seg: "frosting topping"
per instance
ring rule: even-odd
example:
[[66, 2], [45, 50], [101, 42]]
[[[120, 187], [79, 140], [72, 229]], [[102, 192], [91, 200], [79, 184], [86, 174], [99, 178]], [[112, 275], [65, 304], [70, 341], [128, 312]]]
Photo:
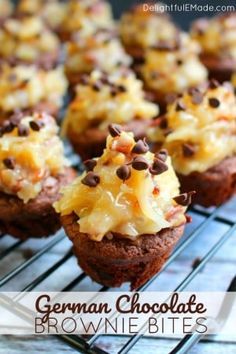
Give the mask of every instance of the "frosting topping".
[[31, 116], [25, 116], [19, 113], [14, 115], [10, 120], [4, 122], [0, 129], [0, 190], [8, 194], [16, 195], [26, 203], [31, 199], [35, 198], [40, 192], [42, 188], [42, 184], [45, 179], [49, 177], [48, 183], [55, 183], [55, 178], [59, 173], [63, 172], [64, 168], [68, 163], [63, 154], [63, 145], [57, 134], [59, 129], [56, 124], [54, 118], [46, 114], [35, 114]]
[[7, 59], [15, 58], [17, 60], [25, 62], [30, 62], [37, 61], [41, 55], [50, 54], [59, 50], [60, 43], [56, 35], [47, 29], [45, 28], [45, 24], [39, 17], [29, 16], [24, 16], [18, 19], [16, 18], [10, 18], [6, 19], [0, 28], [0, 42], [5, 44], [0, 47], [0, 56]]
[[236, 12], [230, 13], [215, 17], [211, 19], [207, 19], [203, 18], [198, 20], [193, 24], [191, 33], [193, 38], [197, 40], [201, 46], [203, 53], [216, 55], [220, 57], [231, 57], [236, 60]]
[[155, 91], [164, 93], [165, 94], [171, 91], [176, 92], [180, 92], [189, 87], [195, 86], [203, 82], [207, 79], [207, 71], [198, 58], [199, 48], [197, 42], [191, 40], [186, 33], [181, 33], [178, 40], [174, 46], [170, 46], [165, 43], [159, 44], [147, 50], [145, 63], [141, 66], [141, 74], [148, 88]]
[[179, 31], [171, 20], [168, 15], [164, 13], [160, 13], [152, 11], [143, 11], [143, 4], [137, 5], [129, 11], [123, 14], [121, 18], [120, 28], [120, 32], [123, 43], [128, 46], [136, 46], [140, 47], [144, 49], [154, 45], [156, 45], [160, 42], [168, 42], [169, 44], [173, 43], [178, 35]]
[[23, 109], [32, 107], [38, 103], [44, 101], [52, 101], [58, 108], [62, 103], [62, 98], [67, 88], [67, 81], [64, 75], [63, 70], [61, 67], [49, 71], [45, 71], [34, 66], [19, 65], [12, 67], [7, 64], [2, 64], [0, 72], [0, 111], [5, 112], [10, 112], [16, 109]]
[[145, 100], [141, 81], [137, 79], [131, 71], [121, 70], [108, 75], [99, 71], [94, 71], [88, 76], [83, 76], [80, 83], [77, 87], [77, 95], [73, 102], [69, 106], [64, 123], [64, 131], [71, 130], [74, 132], [80, 133], [96, 123], [99, 129], [106, 129], [109, 123], [113, 123], [124, 124], [134, 119], [151, 119], [158, 115], [158, 106]]
[[114, 25], [112, 15], [111, 7], [109, 3], [103, 0], [69, 0], [68, 7], [65, 18], [62, 25], [64, 31], [71, 34], [81, 30], [81, 28], [85, 28], [92, 25], [98, 28], [108, 28]]
[[22, 14], [39, 15], [44, 19], [49, 26], [50, 28], [57, 29], [59, 25], [61, 25], [66, 15], [67, 5], [67, 4], [62, 2], [58, 0], [36, 0], [38, 1], [32, 0], [20, 0], [17, 7], [17, 11]]
[[110, 126], [110, 134], [107, 139], [107, 145], [102, 156], [95, 160], [87, 161], [85, 165], [87, 170], [70, 185], [62, 190], [62, 198], [54, 205], [57, 212], [63, 215], [68, 215], [74, 212], [78, 217], [81, 232], [86, 233], [92, 240], [101, 241], [103, 237], [111, 232], [118, 233], [124, 237], [135, 238], [143, 234], [153, 234], [164, 228], [180, 225], [186, 221], [184, 214], [186, 209], [186, 203], [178, 204], [174, 198], [179, 195], [179, 183], [172, 167], [170, 157], [163, 151], [155, 156], [146, 149], [146, 143], [142, 142], [143, 149], [137, 151], [136, 147], [139, 142], [135, 142], [132, 133], [122, 132], [118, 125]]
[[236, 100], [232, 89], [227, 85], [220, 86], [216, 81], [211, 81], [209, 89], [193, 89], [181, 96], [173, 103], [169, 105], [165, 116], [156, 121], [156, 127], [152, 128], [150, 132], [150, 139], [163, 144], [168, 151], [172, 158], [174, 168], [179, 173], [187, 175], [194, 171], [203, 172], [216, 165], [225, 158], [236, 154]]
[[79, 73], [89, 73], [96, 68], [110, 72], [121, 66], [129, 66], [131, 63], [131, 59], [125, 52], [121, 44], [114, 31], [102, 29], [90, 32], [80, 31], [74, 38], [74, 39], [67, 44], [67, 53], [68, 53], [65, 66], [66, 72]]

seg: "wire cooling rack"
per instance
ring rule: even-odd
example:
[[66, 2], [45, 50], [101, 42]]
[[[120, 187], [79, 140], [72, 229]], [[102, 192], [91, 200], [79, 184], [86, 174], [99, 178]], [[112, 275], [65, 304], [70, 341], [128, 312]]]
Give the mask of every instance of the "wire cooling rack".
[[[190, 249], [190, 255], [192, 266], [187, 274], [181, 279], [177, 279], [177, 285], [173, 288], [167, 290], [178, 291], [184, 291], [196, 278], [201, 272], [205, 266], [209, 264], [212, 259], [227, 243], [233, 235], [236, 235], [236, 221], [234, 212], [236, 209], [236, 200], [231, 207], [233, 211], [232, 216], [227, 210], [227, 205], [216, 209], [208, 210], [196, 206], [189, 211], [194, 220], [200, 219], [197, 225], [193, 225], [176, 248], [159, 273], [138, 289], [140, 291], [155, 290], [155, 284], [158, 284], [159, 278], [164, 276], [171, 266], [186, 249]], [[8, 270], [0, 279], [0, 290], [21, 291], [32, 291], [36, 289], [55, 272], [64, 267], [68, 260], [73, 259], [73, 253], [70, 247], [63, 252], [62, 256], [48, 268], [38, 275], [33, 276], [33, 279], [23, 286], [19, 282], [19, 277], [24, 279], [24, 273], [31, 269], [32, 265], [44, 257], [44, 263], [47, 263], [47, 256], [53, 248], [58, 246], [66, 237], [62, 229], [57, 234], [50, 238], [42, 241], [40, 246], [33, 255], [28, 251], [27, 259], [21, 262], [15, 267], [8, 272]], [[104, 336], [98, 333], [91, 336], [61, 335], [60, 338], [80, 352], [89, 353], [111, 353], [98, 346], [100, 339]], [[193, 243], [198, 240], [204, 232], [211, 229], [213, 223], [217, 230], [221, 230], [220, 236], [215, 239], [214, 236], [208, 251], [200, 258], [195, 258], [199, 254], [194, 254], [194, 250], [191, 250]], [[199, 335], [188, 335], [181, 339], [170, 353], [187, 353], [192, 346], [203, 338]], [[0, 268], [5, 259], [24, 246], [25, 241], [17, 240], [12, 240], [11, 245], [2, 249], [0, 245]], [[134, 346], [139, 345], [139, 340], [144, 336], [140, 333], [129, 337], [125, 337], [125, 344], [115, 353], [120, 354], [128, 353]], [[72, 291], [88, 278], [82, 271], [74, 278], [69, 280], [63, 288], [57, 287], [57, 291]], [[79, 171], [82, 169], [78, 157], [72, 153], [70, 147], [66, 144], [66, 152], [73, 164]], [[94, 283], [95, 289], [83, 287], [81, 291], [109, 291], [109, 288], [100, 286]], [[236, 281], [234, 277], [228, 287], [228, 291], [236, 291]], [[2, 240], [10, 236], [2, 235]], [[56, 290], [47, 288], [48, 292]], [[115, 335], [113, 340], [116, 341]]]

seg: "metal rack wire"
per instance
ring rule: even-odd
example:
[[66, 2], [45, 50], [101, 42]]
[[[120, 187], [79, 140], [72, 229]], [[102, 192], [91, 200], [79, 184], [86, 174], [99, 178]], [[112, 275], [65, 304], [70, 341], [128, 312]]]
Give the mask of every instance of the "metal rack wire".
[[[213, 244], [208, 252], [201, 259], [196, 262], [191, 270], [173, 291], [183, 291], [193, 280], [213, 257], [230, 238], [236, 231], [236, 221], [221, 215], [224, 208], [224, 206], [210, 211], [197, 207], [193, 207], [191, 211], [192, 215], [203, 217], [203, 221], [191, 232], [189, 236], [180, 243], [159, 273], [138, 289], [140, 291], [145, 291], [177, 258], [203, 231], [207, 229], [212, 222], [217, 222], [227, 227], [226, 232]], [[0, 289], [9, 282], [13, 280], [33, 263], [49, 252], [52, 248], [59, 244], [65, 237], [64, 231], [60, 230], [49, 242], [28, 259], [23, 262], [0, 279]], [[109, 353], [97, 346], [97, 340], [102, 336], [101, 332], [89, 337], [72, 335], [62, 335], [59, 337], [81, 352], [95, 354], [104, 353]], [[74, 255], [70, 249], [64, 255], [45, 271], [28, 284], [21, 289], [21, 291], [32, 291], [40, 284], [69, 260]], [[180, 354], [187, 353], [190, 348], [203, 338], [196, 334], [194, 336], [189, 335], [180, 340], [171, 352]], [[128, 339], [121, 349], [116, 354], [123, 354], [128, 353], [138, 342], [143, 337], [143, 333], [138, 333]], [[17, 241], [4, 250], [0, 253], [0, 262], [7, 256], [24, 244], [25, 241]], [[82, 273], [67, 284], [61, 291], [70, 291], [86, 278], [86, 274]], [[77, 157], [72, 154], [70, 149], [67, 145], [66, 151], [74, 165], [80, 170], [81, 168]], [[228, 289], [236, 291], [235, 278]], [[109, 291], [108, 287], [101, 287], [98, 291]]]

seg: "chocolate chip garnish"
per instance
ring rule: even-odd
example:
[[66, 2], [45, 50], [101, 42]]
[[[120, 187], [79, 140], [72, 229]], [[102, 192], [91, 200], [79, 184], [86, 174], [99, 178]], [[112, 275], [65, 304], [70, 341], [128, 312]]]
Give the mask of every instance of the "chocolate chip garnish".
[[40, 131], [41, 127], [41, 124], [39, 122], [35, 121], [30, 121], [30, 123], [29, 124], [31, 129], [35, 131]]
[[209, 98], [209, 105], [213, 108], [218, 108], [220, 105], [220, 101], [216, 98]]
[[186, 110], [186, 106], [185, 105], [182, 101], [178, 101], [176, 105], [176, 111], [185, 111]]
[[115, 137], [120, 136], [120, 135], [122, 131], [121, 126], [120, 126], [116, 124], [110, 124], [108, 127], [109, 132], [112, 137]]
[[132, 153], [139, 154], [143, 154], [149, 151], [149, 147], [147, 143], [146, 142], [146, 141], [139, 139], [141, 140], [138, 140], [136, 144], [134, 146], [132, 150]]
[[123, 85], [118, 85], [117, 88], [118, 89], [120, 93], [124, 93], [128, 91], [127, 90], [125, 86]]
[[102, 87], [102, 83], [98, 81], [96, 82], [92, 85], [93, 90], [97, 91], [98, 93], [100, 91]]
[[14, 169], [15, 165], [15, 162], [13, 158], [9, 157], [10, 158], [6, 158], [3, 160], [3, 164], [4, 164], [6, 168], [11, 169], [11, 170]]
[[122, 166], [121, 166], [116, 170], [116, 174], [120, 180], [121, 179], [123, 181], [128, 180], [130, 178], [131, 174], [131, 170], [130, 166], [124, 165]]
[[93, 170], [97, 164], [96, 160], [92, 159], [90, 159], [83, 162], [83, 163], [86, 169], [86, 171], [93, 171]]
[[181, 66], [183, 64], [183, 60], [179, 59], [178, 58], [176, 62], [178, 66]]
[[166, 149], [161, 149], [159, 152], [155, 153], [155, 157], [158, 159], [162, 160], [164, 163], [167, 159], [168, 155], [168, 153]]
[[193, 104], [197, 104], [197, 105], [202, 103], [203, 99], [203, 95], [200, 91], [194, 90], [192, 93], [192, 102]]
[[168, 170], [168, 166], [166, 165], [164, 161], [158, 158], [155, 158], [153, 163], [150, 169], [150, 173], [154, 175], [159, 175], [163, 173]]
[[5, 133], [9, 133], [13, 131], [15, 126], [11, 121], [5, 121], [3, 124], [2, 128], [1, 129], [3, 134]]
[[95, 187], [99, 184], [100, 180], [100, 177], [98, 175], [91, 171], [90, 170], [87, 174], [81, 181], [84, 185], [91, 187]]
[[132, 166], [134, 169], [139, 171], [148, 169], [149, 165], [146, 159], [140, 156], [141, 157], [135, 157], [133, 161], [132, 162]]
[[22, 124], [19, 124], [18, 127], [18, 135], [22, 137], [25, 137], [29, 135], [29, 128], [26, 126]]
[[212, 78], [209, 82], [209, 88], [214, 89], [218, 87], [219, 87], [219, 82], [217, 80], [213, 79]]
[[192, 144], [188, 143], [184, 143], [182, 146], [182, 149], [184, 157], [192, 157], [196, 152], [196, 146]]
[[166, 104], [171, 104], [175, 102], [178, 97], [179, 96], [175, 93], [169, 93], [165, 96], [165, 100]]
[[178, 204], [184, 206], [189, 206], [192, 202], [192, 196], [197, 193], [194, 191], [190, 191], [192, 192], [184, 193], [178, 196], [173, 198], [176, 202]]

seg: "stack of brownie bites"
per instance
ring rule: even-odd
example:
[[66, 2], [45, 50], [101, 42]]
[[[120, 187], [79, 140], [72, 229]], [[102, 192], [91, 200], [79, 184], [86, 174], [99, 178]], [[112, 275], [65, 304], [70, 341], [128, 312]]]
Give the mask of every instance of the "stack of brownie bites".
[[[20, 0], [15, 10], [9, 1], [0, 1], [1, 14], [0, 25], [0, 48], [0, 230], [18, 238], [50, 236], [63, 226], [74, 247], [74, 252], [82, 269], [94, 280], [107, 286], [118, 286], [128, 281], [133, 289], [138, 288], [159, 271], [183, 233], [186, 224], [191, 219], [185, 215], [187, 208], [192, 202], [208, 207], [221, 205], [233, 196], [236, 190], [236, 14], [224, 14], [212, 19], [200, 19], [193, 24], [189, 34], [182, 31], [167, 14], [145, 11], [142, 5], [137, 5], [122, 15], [119, 23], [114, 21], [109, 3], [104, 0], [70, 0], [66, 2], [55, 0], [46, 1]], [[67, 139], [83, 161], [84, 171], [78, 178], [65, 157], [62, 139]], [[62, 118], [60, 139], [58, 125], [65, 94], [68, 102]]]

